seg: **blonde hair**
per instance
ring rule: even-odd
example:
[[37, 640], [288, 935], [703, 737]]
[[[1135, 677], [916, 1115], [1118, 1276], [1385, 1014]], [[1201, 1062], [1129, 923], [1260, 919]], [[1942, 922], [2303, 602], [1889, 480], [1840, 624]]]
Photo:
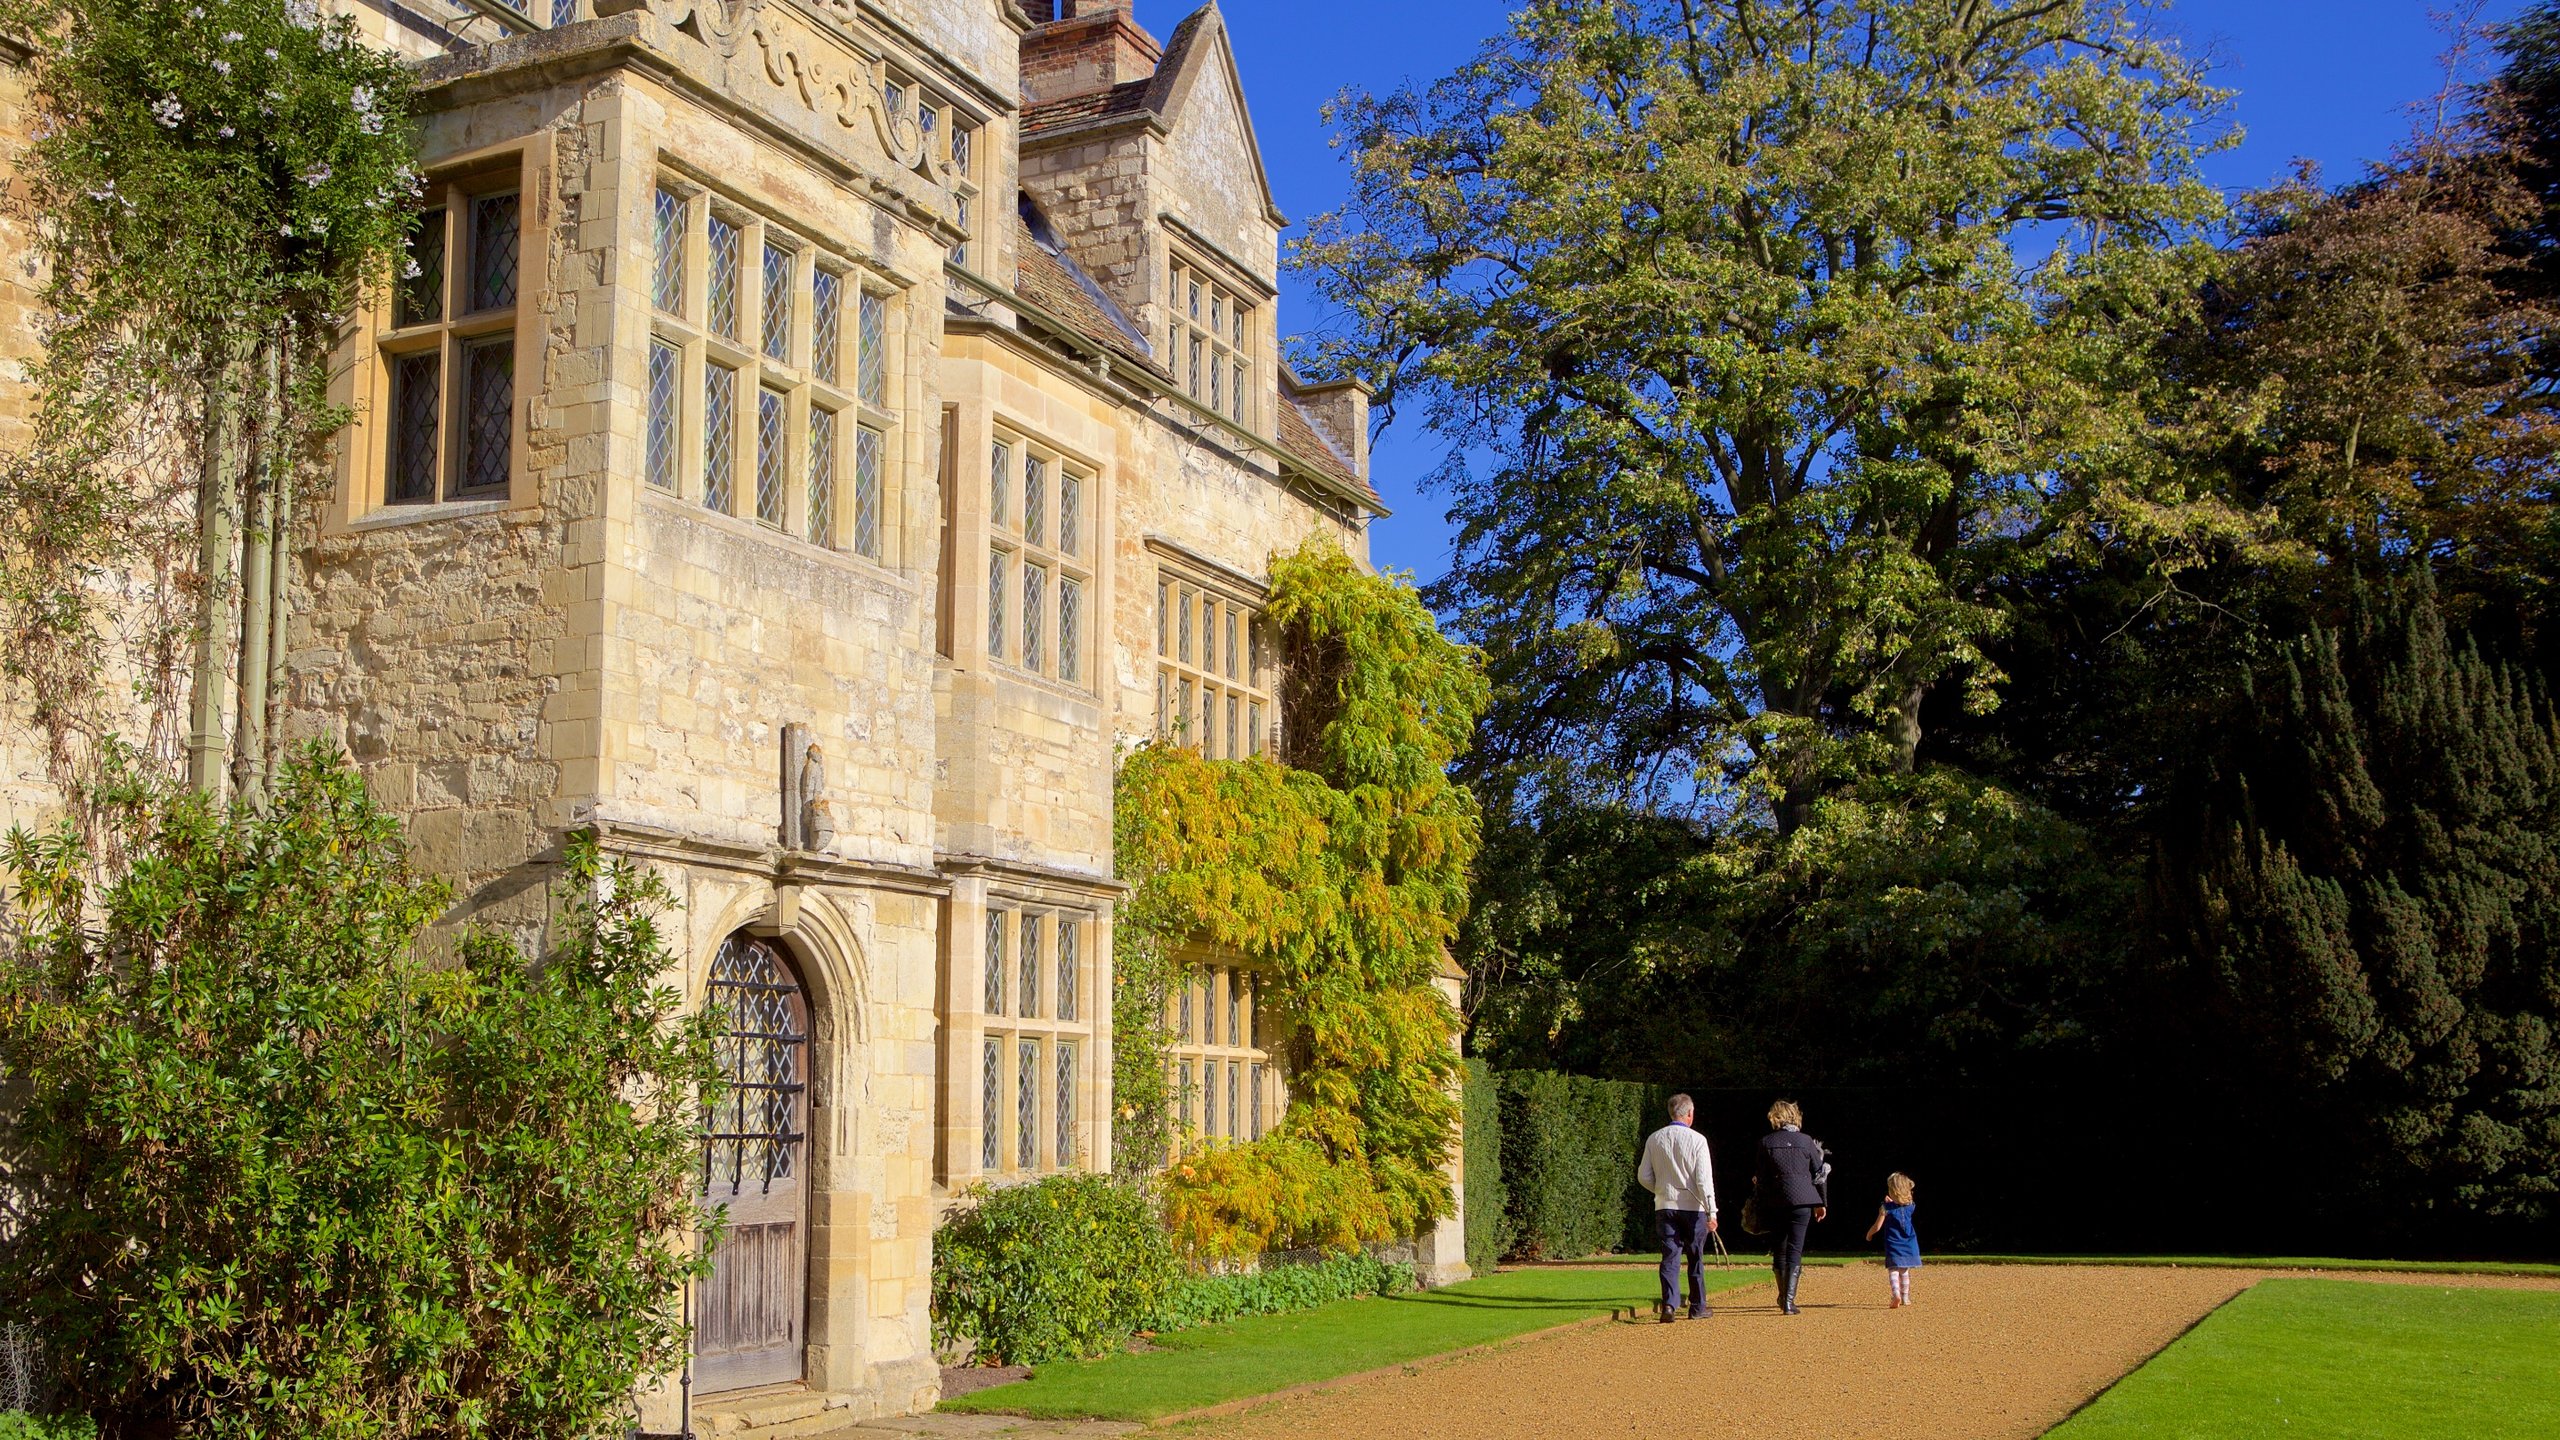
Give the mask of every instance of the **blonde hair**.
[[1913, 1202], [1914, 1182], [1908, 1175], [1898, 1172], [1888, 1175], [1885, 1185], [1885, 1193], [1888, 1203], [1909, 1204]]
[[1790, 1125], [1802, 1127], [1802, 1112], [1797, 1103], [1790, 1100], [1781, 1099], [1773, 1103], [1767, 1113], [1768, 1122], [1773, 1128]]

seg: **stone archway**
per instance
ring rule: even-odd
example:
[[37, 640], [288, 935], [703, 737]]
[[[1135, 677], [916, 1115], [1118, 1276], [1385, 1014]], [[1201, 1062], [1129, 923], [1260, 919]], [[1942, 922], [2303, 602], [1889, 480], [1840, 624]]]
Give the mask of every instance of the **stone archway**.
[[718, 1016], [717, 1053], [728, 1091], [704, 1116], [702, 1205], [726, 1208], [729, 1226], [713, 1256], [712, 1275], [698, 1287], [695, 1310], [695, 1384], [706, 1393], [801, 1380], [805, 1363], [811, 1154], [811, 1006], [796, 967], [778, 942], [740, 931], [724, 940], [706, 978], [705, 1005]]

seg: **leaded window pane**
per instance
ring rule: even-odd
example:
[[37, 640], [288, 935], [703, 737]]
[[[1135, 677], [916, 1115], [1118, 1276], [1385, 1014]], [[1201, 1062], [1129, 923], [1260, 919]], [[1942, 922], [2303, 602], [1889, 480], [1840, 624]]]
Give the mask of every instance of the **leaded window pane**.
[[1055, 1161], [1058, 1168], [1064, 1169], [1072, 1164], [1076, 1085], [1075, 1046], [1060, 1041], [1055, 1047]]
[[1240, 702], [1237, 696], [1231, 693], [1225, 698], [1225, 714], [1224, 753], [1227, 758], [1237, 758], [1243, 753], [1239, 750]]
[[1021, 529], [1026, 539], [1034, 545], [1045, 544], [1046, 463], [1037, 457], [1027, 457], [1024, 472], [1024, 487]]
[[1195, 334], [1189, 342], [1188, 391], [1196, 400], [1201, 390], [1204, 359], [1204, 341]]
[[1243, 348], [1245, 337], [1245, 310], [1240, 304], [1231, 309], [1231, 341], [1239, 349]]
[[1201, 731], [1199, 739], [1204, 755], [1214, 756], [1217, 724], [1218, 697], [1214, 690], [1204, 684], [1202, 696]]
[[1186, 1130], [1194, 1124], [1194, 1105], [1196, 1086], [1194, 1061], [1184, 1060], [1181, 1066], [1180, 1096], [1182, 1125]]
[[807, 475], [808, 498], [807, 533], [809, 539], [822, 545], [832, 545], [835, 537], [836, 453], [837, 416], [834, 411], [812, 405], [809, 416]]
[[[955, 222], [965, 237], [974, 233], [973, 198], [966, 194], [955, 196]], [[952, 246], [951, 258], [954, 263], [965, 267], [969, 262], [969, 243], [965, 238]]]
[[885, 437], [878, 429], [860, 425], [857, 429], [854, 486], [854, 550], [873, 560], [881, 558], [881, 538], [883, 530], [883, 472]]
[[723, 514], [732, 513], [735, 475], [737, 371], [715, 363], [706, 365], [703, 428], [703, 504], [709, 509]]
[[1225, 970], [1227, 998], [1227, 1020], [1228, 1042], [1229, 1046], [1242, 1046], [1241, 1000], [1241, 977], [1235, 970]]
[[1005, 953], [1006, 929], [1004, 912], [991, 908], [987, 913], [985, 971], [985, 1011], [991, 1015], [1003, 1015], [1006, 981]]
[[1193, 991], [1189, 979], [1186, 975], [1182, 981], [1178, 1004], [1179, 1015], [1178, 1032], [1183, 1042], [1190, 1044], [1195, 1038], [1194, 1003]]
[[734, 1196], [753, 1178], [765, 1189], [794, 1173], [804, 1135], [801, 1124], [806, 1083], [806, 1028], [799, 988], [775, 949], [763, 942], [732, 937], [716, 956], [707, 985], [706, 1006], [718, 1024], [712, 1045], [725, 1081], [719, 1103], [704, 1113], [704, 1188], [707, 1193], [724, 1180]]
[[1027, 913], [1021, 919], [1019, 946], [1019, 1014], [1025, 1017], [1037, 1018], [1040, 1008], [1041, 971], [1043, 960], [1041, 918]]
[[652, 340], [650, 352], [646, 454], [647, 479], [650, 486], [671, 492], [676, 488], [676, 452], [679, 416], [677, 390], [681, 356], [677, 348], [663, 341]]
[[1061, 578], [1058, 605], [1057, 673], [1060, 680], [1071, 683], [1080, 682], [1082, 583], [1072, 578]]
[[1262, 1138], [1264, 1129], [1264, 1063], [1256, 1062], [1251, 1065], [1250, 1072], [1249, 1112], [1251, 1116], [1251, 1139], [1258, 1140]]
[[955, 168], [965, 175], [970, 171], [975, 131], [974, 127], [959, 123], [955, 120], [951, 134], [951, 158]]
[[1061, 915], [1057, 922], [1057, 967], [1055, 1009], [1057, 1019], [1070, 1022], [1078, 1019], [1078, 999], [1080, 934], [1078, 925], [1072, 917]]
[[756, 483], [756, 506], [759, 522], [779, 526], [784, 523], [787, 500], [787, 398], [779, 391], [760, 387], [758, 397]]
[[552, 0], [551, 11], [552, 16], [551, 24], [556, 27], [575, 23], [578, 18], [578, 0]]
[[775, 360], [787, 360], [789, 355], [794, 258], [790, 251], [768, 243], [764, 248], [762, 266], [763, 291], [760, 313], [760, 342], [762, 353]]
[[886, 302], [879, 294], [866, 290], [860, 294], [858, 320], [858, 379], [860, 400], [875, 407], [886, 409], [888, 356], [886, 344]]
[[398, 357], [394, 363], [394, 434], [387, 499], [395, 503], [424, 503], [436, 500], [439, 481], [440, 433], [441, 352], [434, 351]]
[[1157, 646], [1160, 657], [1168, 653], [1168, 625], [1170, 617], [1170, 585], [1160, 579], [1157, 633]]
[[1213, 359], [1209, 366], [1209, 403], [1212, 410], [1224, 410], [1224, 400], [1223, 367]]
[[655, 191], [653, 217], [654, 248], [652, 280], [652, 302], [659, 311], [681, 315], [684, 299], [684, 245], [686, 221], [686, 202], [672, 191], [661, 188]]
[[[1178, 617], [1176, 658], [1182, 664], [1189, 665], [1193, 658], [1194, 608], [1192, 602], [1192, 592], [1186, 589], [1181, 592], [1181, 607]], [[1185, 710], [1189, 709], [1186, 698]]]
[[1045, 595], [1048, 571], [1040, 566], [1026, 565], [1023, 570], [1021, 662], [1027, 668], [1038, 670], [1044, 667], [1043, 625], [1045, 614]]
[[407, 259], [397, 293], [395, 327], [439, 322], [443, 319], [446, 270], [447, 211], [440, 207], [423, 212], [409, 241]]
[[1230, 605], [1225, 613], [1225, 674], [1229, 679], [1238, 678], [1240, 668], [1238, 611]]
[[1187, 727], [1192, 710], [1193, 682], [1186, 677], [1177, 681], [1177, 704], [1174, 714], [1177, 727]]
[[996, 1170], [999, 1164], [1001, 1110], [1000, 1041], [989, 1039], [984, 1042], [982, 1062], [982, 1122], [981, 1169], [988, 1172]]
[[708, 305], [707, 324], [714, 333], [726, 339], [736, 340], [740, 323], [740, 280], [742, 235], [739, 227], [715, 213], [709, 217], [707, 230], [709, 254]]
[[1226, 1133], [1231, 1140], [1240, 1134], [1239, 1119], [1240, 1086], [1242, 1065], [1236, 1061], [1229, 1061], [1226, 1066], [1227, 1078], [1227, 1088]]
[[1245, 367], [1240, 363], [1232, 365], [1232, 376], [1229, 400], [1230, 417], [1242, 422], [1244, 416], [1244, 401], [1246, 397]]
[[512, 192], [474, 197], [471, 204], [471, 308], [474, 312], [505, 308], [515, 303], [517, 293], [519, 238], [519, 196]]
[[513, 336], [503, 335], [468, 345], [464, 352], [467, 398], [464, 463], [460, 489], [474, 493], [506, 488], [511, 464], [514, 347]]
[[992, 447], [990, 465], [990, 513], [992, 523], [1000, 525], [1006, 523], [1009, 478], [1011, 463], [1011, 447], [999, 441]]
[[1195, 322], [1201, 317], [1202, 303], [1202, 285], [1195, 279], [1188, 282], [1188, 314]]
[[817, 269], [812, 282], [812, 368], [819, 379], [830, 384], [840, 383], [842, 332], [842, 277], [823, 269]]
[[1038, 1154], [1038, 1106], [1039, 1046], [1037, 1041], [1026, 1039], [1018, 1041], [1017, 1127], [1017, 1161], [1022, 1170], [1036, 1167]]
[[1081, 504], [1082, 480], [1074, 474], [1061, 474], [1058, 503], [1058, 547], [1064, 554], [1075, 555], [1081, 551]]
[[1262, 732], [1262, 704], [1257, 701], [1248, 704], [1247, 741], [1247, 755], [1259, 755], [1263, 753]]
[[1260, 1014], [1257, 1003], [1258, 990], [1249, 983], [1244, 992], [1243, 1004], [1245, 1020], [1245, 1047], [1250, 1048], [1260, 1048], [1259, 1020]]
[[1000, 549], [991, 551], [989, 566], [988, 647], [990, 656], [1002, 656], [1005, 650], [1006, 632], [1005, 601], [1008, 577], [1008, 554]]

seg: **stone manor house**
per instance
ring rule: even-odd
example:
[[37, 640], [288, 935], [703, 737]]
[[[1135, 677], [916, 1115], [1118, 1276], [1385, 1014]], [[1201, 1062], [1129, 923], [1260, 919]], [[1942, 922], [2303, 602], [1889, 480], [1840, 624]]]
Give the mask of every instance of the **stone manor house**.
[[[467, 900], [457, 918], [538, 928], [564, 833], [586, 826], [671, 879], [689, 998], [724, 1004], [737, 1096], [709, 1128], [703, 1182], [735, 1226], [698, 1295], [695, 1363], [644, 1398], [643, 1430], [676, 1431], [687, 1385], [697, 1427], [802, 1429], [929, 1407], [939, 1392], [927, 1318], [931, 1236], [949, 1195], [974, 1182], [1107, 1167], [1111, 1149], [1112, 773], [1123, 748], [1166, 734], [1218, 758], [1267, 752], [1283, 726], [1261, 606], [1270, 554], [1322, 533], [1366, 559], [1367, 394], [1293, 375], [1280, 344], [1279, 230], [1226, 26], [1213, 0], [1158, 40], [1113, 0], [333, 0], [420, 69], [426, 195], [412, 279], [357, 325], [340, 381], [356, 411], [329, 504], [294, 540], [279, 733], [341, 744]], [[1285, 1099], [1250, 976], [1206, 954], [1172, 1009], [1185, 1119], [1205, 1136], [1253, 1138]], [[31, 352], [34, 280], [0, 265], [0, 350]], [[43, 758], [11, 734], [6, 819], [42, 808]], [[26, 133], [24, 69], [0, 62], [0, 138]], [[1427, 1274], [1462, 1269], [1455, 1221], [1419, 1242]], [[25, 254], [27, 217], [0, 214], [0, 244]]]

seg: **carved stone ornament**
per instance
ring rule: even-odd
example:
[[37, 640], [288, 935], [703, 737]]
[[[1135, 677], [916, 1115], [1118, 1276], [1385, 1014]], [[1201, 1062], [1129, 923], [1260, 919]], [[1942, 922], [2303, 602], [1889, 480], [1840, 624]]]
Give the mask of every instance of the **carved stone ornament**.
[[843, 53], [782, 20], [781, 11], [762, 13], [745, 24], [756, 43], [766, 79], [844, 131], [861, 128], [867, 118], [871, 132], [892, 164], [948, 187], [956, 178], [947, 164], [937, 164], [914, 112], [906, 107], [893, 115], [885, 103], [890, 70], [886, 58], [863, 59]]
[[594, 0], [595, 13], [602, 18], [646, 9], [670, 27], [683, 31], [719, 51], [725, 57], [735, 55], [757, 14], [765, 8], [766, 0]]

